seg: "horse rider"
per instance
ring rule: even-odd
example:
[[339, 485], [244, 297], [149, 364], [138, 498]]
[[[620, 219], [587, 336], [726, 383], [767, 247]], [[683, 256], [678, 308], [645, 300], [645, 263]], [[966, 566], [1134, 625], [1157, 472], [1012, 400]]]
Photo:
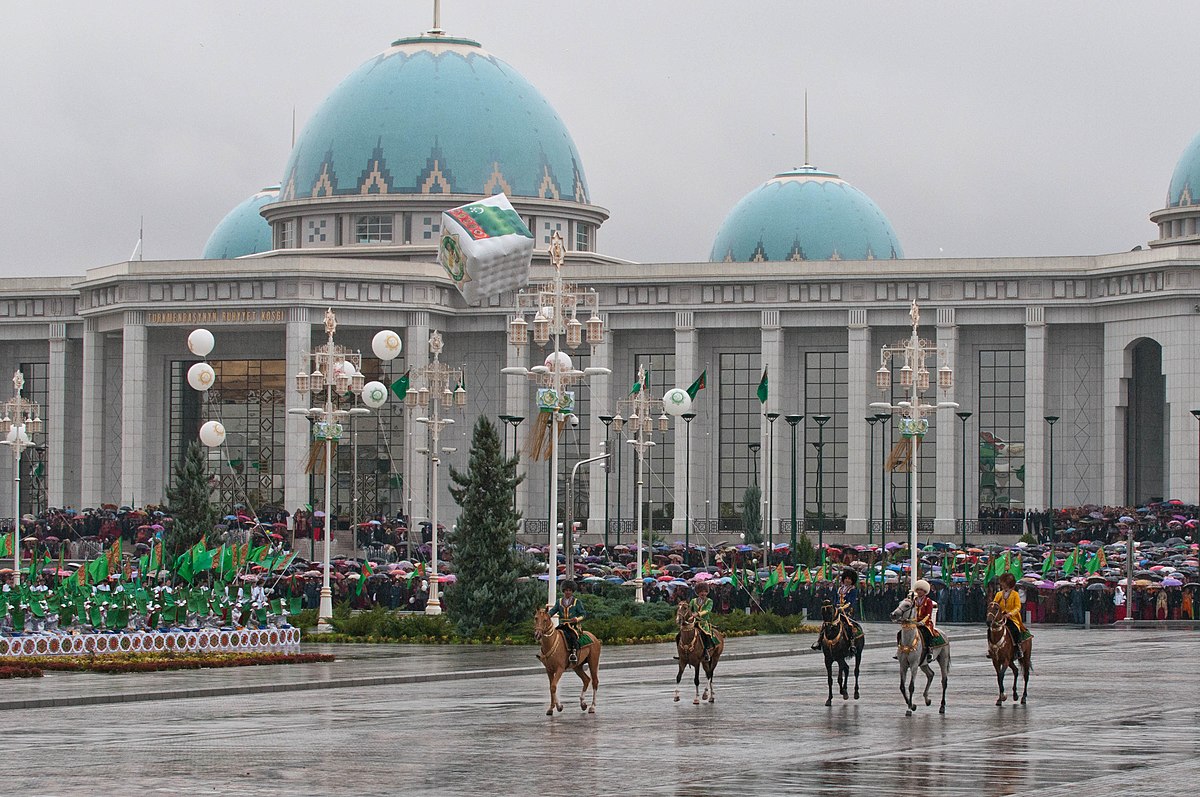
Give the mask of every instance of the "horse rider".
[[[932, 657], [932, 648], [939, 647], [947, 644], [947, 640], [936, 628], [937, 603], [929, 595], [931, 587], [928, 581], [921, 579], [916, 582], [911, 598], [916, 613], [915, 621], [924, 643], [925, 653], [922, 664]], [[900, 644], [900, 633], [897, 632], [897, 644]]]
[[696, 626], [700, 634], [703, 646], [703, 660], [707, 661], [710, 657], [711, 651], [715, 647], [714, 632], [710, 619], [713, 608], [713, 601], [708, 597], [709, 589], [708, 582], [700, 581], [695, 586], [696, 596], [690, 600], [689, 606], [696, 619]]
[[563, 596], [549, 612], [549, 616], [559, 616], [559, 627], [562, 632], [568, 648], [569, 653], [568, 660], [572, 665], [578, 662], [579, 639], [582, 620], [586, 618], [586, 612], [581, 601], [575, 597], [576, 583], [571, 580], [566, 580], [562, 586]]
[[[992, 602], [1000, 606], [1001, 611], [1005, 614], [1007, 623], [1014, 642], [1014, 646], [1020, 649], [1020, 643], [1033, 637], [1024, 624], [1022, 617], [1022, 606], [1020, 596], [1016, 589], [1016, 580], [1012, 573], [1006, 572], [998, 575], [1000, 590], [993, 598]], [[989, 650], [988, 657], [992, 655]]]
[[[857, 587], [858, 575], [857, 571], [852, 568], [847, 568], [841, 573], [840, 584], [837, 591], [838, 603], [834, 622], [841, 622], [846, 625], [852, 639], [863, 636], [863, 630], [856, 620], [858, 597]], [[818, 650], [820, 641], [818, 637], [818, 641], [811, 646], [813, 650]]]

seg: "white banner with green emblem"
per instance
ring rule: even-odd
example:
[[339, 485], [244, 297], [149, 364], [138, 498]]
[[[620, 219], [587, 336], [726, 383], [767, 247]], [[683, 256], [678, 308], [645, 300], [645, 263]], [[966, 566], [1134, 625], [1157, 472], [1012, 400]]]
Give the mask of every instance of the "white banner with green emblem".
[[504, 194], [498, 194], [442, 213], [438, 260], [457, 286], [466, 301], [473, 304], [483, 299], [528, 285], [530, 265], [534, 243], [533, 235]]

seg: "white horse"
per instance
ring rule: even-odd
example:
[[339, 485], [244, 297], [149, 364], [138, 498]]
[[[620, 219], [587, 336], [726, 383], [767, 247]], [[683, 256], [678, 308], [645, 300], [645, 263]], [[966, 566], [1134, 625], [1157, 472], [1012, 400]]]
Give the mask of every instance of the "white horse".
[[[891, 615], [892, 620], [900, 624], [897, 658], [900, 665], [900, 689], [906, 704], [906, 716], [911, 716], [916, 707], [914, 702], [916, 670], [920, 669], [927, 675], [927, 681], [923, 695], [926, 706], [932, 705], [929, 692], [934, 675], [932, 668], [924, 660], [926, 648], [924, 639], [917, 627], [915, 607], [911, 597], [903, 599]], [[951, 658], [948, 641], [945, 645], [930, 649], [930, 660], [939, 663], [942, 691], [939, 713], [944, 714], [946, 706], [945, 699]]]

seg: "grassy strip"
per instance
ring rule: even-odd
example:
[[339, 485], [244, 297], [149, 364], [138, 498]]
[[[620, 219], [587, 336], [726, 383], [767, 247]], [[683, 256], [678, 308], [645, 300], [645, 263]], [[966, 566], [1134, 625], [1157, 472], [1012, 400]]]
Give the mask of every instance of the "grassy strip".
[[[11, 659], [13, 668], [23, 668], [35, 672], [27, 675], [0, 675], [0, 677], [38, 677], [45, 671], [81, 671], [113, 674], [191, 669], [204, 669], [247, 666], [325, 662], [334, 660], [334, 656], [328, 654], [242, 653], [208, 653], [204, 654], [180, 653], [118, 654], [92, 656], [22, 657]], [[10, 667], [7, 661], [0, 670]]]

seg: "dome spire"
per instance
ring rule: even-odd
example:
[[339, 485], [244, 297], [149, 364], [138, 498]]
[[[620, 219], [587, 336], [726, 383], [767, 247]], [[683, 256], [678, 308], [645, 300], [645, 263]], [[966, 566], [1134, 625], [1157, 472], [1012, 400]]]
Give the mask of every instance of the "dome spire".
[[803, 167], [810, 167], [811, 163], [809, 157], [809, 130], [808, 107], [808, 94], [806, 90], [804, 93], [804, 160]]
[[433, 0], [433, 26], [427, 33], [431, 35], [439, 36], [444, 34], [441, 24], [441, 0]]

